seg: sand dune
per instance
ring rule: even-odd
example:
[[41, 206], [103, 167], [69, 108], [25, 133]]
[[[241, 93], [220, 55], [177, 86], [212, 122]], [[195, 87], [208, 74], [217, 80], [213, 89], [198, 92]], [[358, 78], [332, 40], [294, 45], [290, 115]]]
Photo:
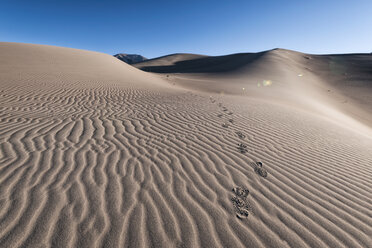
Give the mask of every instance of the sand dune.
[[174, 54], [163, 56], [156, 58], [152, 59], [148, 59], [145, 61], [137, 63], [133, 63], [134, 66], [141, 69], [146, 71], [147, 67], [149, 71], [150, 70], [154, 69], [154, 72], [162, 72], [160, 69], [163, 67], [172, 67], [179, 62], [187, 61], [191, 60], [193, 61], [202, 58], [206, 58], [209, 56], [193, 54], [181, 53], [177, 53], [179, 54]]
[[[161, 75], [144, 72], [105, 54], [65, 48], [14, 43], [0, 43], [0, 247], [372, 247], [372, 137], [369, 123], [370, 111], [367, 105], [371, 95], [368, 70], [346, 66], [355, 80], [363, 77], [361, 89], [354, 89], [352, 81], [336, 81], [341, 75], [331, 76], [323, 64], [326, 57], [306, 59], [302, 54], [284, 50], [276, 50], [258, 55], [247, 55], [243, 66], [235, 66], [243, 60], [237, 55], [231, 57], [231, 70], [220, 71], [224, 66], [212, 65], [215, 71], [174, 71]], [[349, 108], [344, 108], [338, 97], [347, 97]], [[173, 62], [162, 61], [163, 66], [182, 59], [179, 55]], [[306, 60], [311, 70], [307, 71], [303, 67]], [[333, 96], [327, 92], [330, 86]], [[256, 162], [262, 162], [261, 168]]]
[[318, 55], [311, 55], [283, 49], [274, 49], [258, 53], [246, 53], [221, 56], [182, 56], [182, 54], [166, 56], [171, 63], [165, 64], [164, 57], [134, 64], [134, 66], [145, 71], [157, 72], [166, 75], [167, 79], [177, 83], [183, 87], [205, 92], [222, 93], [246, 96], [278, 102], [289, 105], [293, 105], [330, 117], [340, 123], [349, 124], [354, 129], [354, 119], [369, 128], [358, 127], [364, 131], [369, 133], [372, 121], [372, 99], [371, 95], [372, 89], [372, 70], [372, 54]]

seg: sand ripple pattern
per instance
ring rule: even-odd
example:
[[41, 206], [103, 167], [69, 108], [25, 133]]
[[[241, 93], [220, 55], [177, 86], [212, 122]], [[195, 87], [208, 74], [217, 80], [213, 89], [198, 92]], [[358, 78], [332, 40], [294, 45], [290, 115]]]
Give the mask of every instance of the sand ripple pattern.
[[[116, 87], [81, 89], [67, 87], [28, 91], [15, 86], [0, 91], [0, 247], [372, 247], [372, 141], [345, 132], [336, 126], [325, 136], [317, 135], [319, 130], [330, 128], [321, 120], [315, 121], [303, 113], [294, 114], [280, 107], [248, 100], [243, 105], [235, 104], [227, 97], [217, 96], [219, 103], [224, 101], [234, 114], [223, 112], [204, 95], [189, 92], [163, 93]], [[235, 184], [249, 189], [252, 215], [243, 220], [236, 218], [231, 201]], [[250, 163], [261, 160], [271, 176], [263, 178], [256, 174]], [[240, 131], [246, 135], [247, 153], [240, 153], [235, 146], [242, 140], [235, 134]], [[234, 123], [225, 128], [221, 126], [220, 114], [234, 119]]]

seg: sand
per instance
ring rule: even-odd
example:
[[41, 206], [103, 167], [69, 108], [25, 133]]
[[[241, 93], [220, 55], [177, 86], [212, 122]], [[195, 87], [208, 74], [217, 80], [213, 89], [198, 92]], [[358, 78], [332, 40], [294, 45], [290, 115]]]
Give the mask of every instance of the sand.
[[[161, 61], [150, 60], [148, 66], [154, 71], [160, 67], [162, 74], [144, 72], [109, 55], [74, 49], [16, 43], [0, 43], [0, 247], [372, 247], [372, 187], [371, 74], [368, 70], [372, 60], [366, 55], [345, 55], [332, 64], [335, 56], [315, 56], [279, 49], [256, 54], [245, 54], [215, 57], [173, 55]], [[174, 69], [174, 63], [182, 64]]]

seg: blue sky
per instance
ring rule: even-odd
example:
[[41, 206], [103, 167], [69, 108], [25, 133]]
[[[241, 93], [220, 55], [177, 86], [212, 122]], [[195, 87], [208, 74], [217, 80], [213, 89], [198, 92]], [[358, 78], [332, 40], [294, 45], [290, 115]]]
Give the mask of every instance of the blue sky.
[[280, 47], [304, 52], [321, 54], [328, 53], [372, 52], [372, 0], [352, 0], [272, 1], [217, 1], [202, 0], [176, 1], [159, 0], [149, 1], [69, 1], [38, 0], [32, 1], [22, 0], [2, 0], [0, 4], [0, 41], [7, 41], [54, 45], [97, 51], [112, 54], [123, 52], [140, 54], [150, 58], [172, 53], [183, 52], [216, 55], [228, 54], [240, 52], [255, 52]]

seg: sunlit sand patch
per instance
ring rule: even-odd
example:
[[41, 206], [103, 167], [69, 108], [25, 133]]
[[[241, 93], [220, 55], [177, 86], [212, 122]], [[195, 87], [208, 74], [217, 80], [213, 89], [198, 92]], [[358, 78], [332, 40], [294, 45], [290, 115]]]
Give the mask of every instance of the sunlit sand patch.
[[263, 80], [263, 84], [262, 82], [263, 86], [271, 86], [272, 85], [272, 81], [270, 80]]

